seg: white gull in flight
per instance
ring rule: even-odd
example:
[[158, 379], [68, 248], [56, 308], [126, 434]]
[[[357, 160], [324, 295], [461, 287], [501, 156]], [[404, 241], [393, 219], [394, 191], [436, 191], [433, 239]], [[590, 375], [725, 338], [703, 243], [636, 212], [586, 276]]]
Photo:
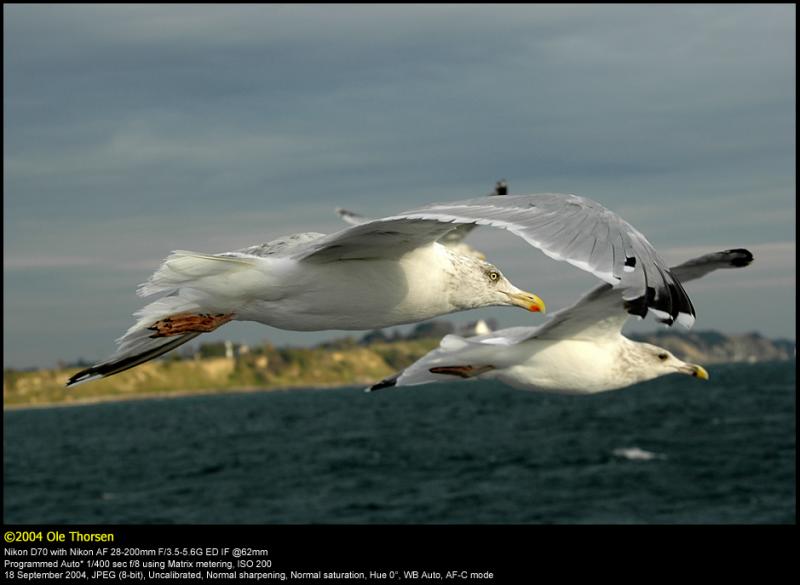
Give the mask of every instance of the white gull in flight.
[[441, 244], [437, 241], [459, 224], [492, 226], [509, 230], [554, 259], [566, 261], [612, 284], [623, 296], [627, 312], [643, 316], [650, 311], [668, 325], [674, 321], [690, 326], [695, 314], [686, 292], [642, 234], [617, 215], [592, 200], [574, 195], [539, 194], [481, 198], [449, 203], [433, 204], [389, 217], [367, 221], [332, 234], [302, 233], [227, 253], [209, 254], [176, 250], [138, 291], [141, 296], [164, 295], [135, 313], [139, 320], [118, 340], [117, 352], [108, 359], [70, 377], [67, 386], [113, 375], [150, 360], [232, 320], [253, 321], [288, 330], [366, 330], [414, 322], [457, 311], [496, 305], [518, 306], [531, 311], [544, 311], [544, 303], [536, 296], [518, 289], [492, 264]]
[[[708, 374], [702, 366], [681, 361], [668, 351], [654, 345], [630, 340], [621, 333], [629, 314], [620, 291], [609, 284], [602, 284], [584, 295], [575, 305], [557, 312], [543, 325], [536, 327], [515, 327], [467, 338], [449, 335], [442, 339], [440, 346], [401, 372], [372, 386], [369, 390], [463, 379], [496, 379], [518, 388], [537, 391], [576, 394], [587, 394], [617, 389], [672, 373], [680, 373], [708, 380]], [[684, 283], [699, 278], [716, 269], [744, 267], [751, 263], [754, 256], [747, 250], [735, 249], [705, 255], [672, 268], [671, 274]]]

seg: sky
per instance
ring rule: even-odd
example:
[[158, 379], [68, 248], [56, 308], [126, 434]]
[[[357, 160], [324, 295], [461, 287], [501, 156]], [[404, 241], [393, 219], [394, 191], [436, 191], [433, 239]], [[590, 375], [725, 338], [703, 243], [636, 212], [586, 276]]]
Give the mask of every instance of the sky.
[[[332, 232], [344, 227], [333, 211], [342, 206], [377, 218], [432, 202], [465, 199], [489, 193], [498, 179], [506, 178], [513, 193], [573, 192], [600, 202], [636, 226], [671, 264], [714, 250], [746, 247], [756, 256], [750, 268], [718, 272], [686, 286], [697, 311], [696, 329], [795, 339], [796, 6], [792, 4], [672, 5], [4, 5], [4, 367], [54, 366], [59, 360], [106, 358], [142, 303], [134, 291], [174, 248], [219, 253], [302, 231]], [[470, 238], [518, 286], [542, 296], [551, 311], [567, 306], [598, 281], [592, 275], [553, 260], [504, 231], [483, 227]], [[359, 332], [287, 332], [253, 323], [234, 323], [204, 337], [300, 346]], [[454, 324], [492, 317], [502, 326], [539, 324], [544, 318], [511, 307], [451, 314]], [[648, 319], [625, 331], [647, 331], [662, 327]]]

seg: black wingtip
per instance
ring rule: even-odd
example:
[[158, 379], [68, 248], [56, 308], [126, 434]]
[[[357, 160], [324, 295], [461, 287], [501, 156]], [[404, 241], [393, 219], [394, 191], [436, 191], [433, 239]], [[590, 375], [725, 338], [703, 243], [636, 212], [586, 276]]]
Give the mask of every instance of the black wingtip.
[[397, 381], [400, 375], [400, 372], [391, 377], [385, 379], [369, 387], [367, 391], [371, 392], [390, 387], [396, 386]]
[[164, 343], [136, 354], [119, 359], [114, 359], [91, 367], [81, 371], [70, 377], [66, 384], [67, 388], [80, 383], [111, 376], [120, 373], [157, 357], [185, 343], [201, 334], [200, 332], [190, 332], [174, 338], [165, 338]]
[[630, 314], [638, 316], [642, 318], [646, 317], [648, 311], [648, 307], [651, 306], [655, 299], [655, 288], [648, 286], [646, 289], [646, 294], [636, 298], [624, 302], [624, 309]]
[[647, 305], [646, 300], [644, 296], [641, 296], [634, 299], [624, 301], [624, 308], [629, 314], [643, 318], [647, 315]]
[[85, 377], [87, 371], [83, 371], [70, 377], [67, 381], [65, 385], [66, 388], [70, 388], [70, 386], [74, 385], [77, 383], [79, 383], [81, 378]]
[[659, 290], [658, 295], [655, 287], [647, 286], [645, 295], [624, 302], [624, 308], [628, 313], [642, 318], [646, 317], [650, 309], [658, 312], [657, 320], [661, 323], [671, 327], [681, 313], [695, 318], [696, 313], [692, 303], [681, 283], [668, 272], [662, 273], [664, 284]]
[[736, 255], [735, 257], [731, 258], [730, 262], [732, 266], [737, 267], [743, 267], [748, 265], [752, 262], [754, 258], [752, 253], [746, 249], [733, 249], [724, 251], [728, 254]]
[[102, 373], [96, 367], [92, 367], [83, 370], [75, 374], [68, 379], [64, 387], [69, 390], [73, 387], [85, 382], [104, 377]]

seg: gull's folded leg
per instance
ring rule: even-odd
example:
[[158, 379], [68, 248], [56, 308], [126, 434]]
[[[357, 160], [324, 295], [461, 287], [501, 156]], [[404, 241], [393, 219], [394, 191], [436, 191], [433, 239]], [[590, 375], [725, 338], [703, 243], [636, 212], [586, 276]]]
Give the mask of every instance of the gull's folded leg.
[[234, 318], [234, 313], [221, 314], [183, 314], [165, 318], [158, 321], [148, 328], [148, 329], [156, 332], [149, 336], [153, 338], [172, 336], [187, 333], [210, 332], [230, 321]]
[[431, 373], [457, 376], [463, 378], [471, 378], [492, 370], [495, 369], [493, 365], [487, 365], [478, 367], [474, 367], [470, 365], [465, 365], [463, 366], [447, 366], [435, 367], [428, 369]]

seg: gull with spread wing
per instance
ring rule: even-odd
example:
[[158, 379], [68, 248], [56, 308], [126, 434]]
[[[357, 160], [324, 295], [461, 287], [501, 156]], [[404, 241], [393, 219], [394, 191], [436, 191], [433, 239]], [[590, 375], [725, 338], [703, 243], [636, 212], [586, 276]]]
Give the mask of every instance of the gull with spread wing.
[[535, 295], [519, 290], [492, 264], [440, 244], [438, 240], [459, 224], [487, 225], [509, 230], [554, 259], [565, 261], [598, 276], [621, 292], [627, 311], [644, 317], [650, 310], [660, 321], [691, 326], [695, 312], [685, 291], [643, 235], [617, 215], [592, 200], [574, 195], [539, 194], [483, 198], [431, 205], [349, 227], [330, 235], [301, 233], [231, 252], [210, 254], [176, 250], [138, 291], [141, 296], [163, 295], [137, 312], [138, 321], [118, 340], [117, 352], [108, 359], [70, 377], [67, 386], [113, 375], [157, 357], [232, 320], [253, 321], [288, 330], [364, 330], [414, 322], [457, 311], [488, 306], [514, 306], [544, 312], [544, 303]]
[[[617, 389], [672, 373], [680, 373], [708, 380], [708, 374], [702, 366], [683, 362], [668, 351], [651, 344], [633, 341], [622, 335], [622, 329], [629, 315], [620, 291], [608, 284], [601, 284], [570, 307], [554, 313], [546, 323], [537, 327], [514, 327], [468, 338], [451, 335], [442, 338], [441, 345], [398, 374], [373, 385], [369, 390], [463, 379], [496, 379], [521, 389], [558, 393], [587, 394]], [[705, 255], [672, 268], [670, 273], [682, 282], [697, 279], [717, 269], [742, 267], [750, 264], [754, 258], [747, 249], [735, 249]]]

